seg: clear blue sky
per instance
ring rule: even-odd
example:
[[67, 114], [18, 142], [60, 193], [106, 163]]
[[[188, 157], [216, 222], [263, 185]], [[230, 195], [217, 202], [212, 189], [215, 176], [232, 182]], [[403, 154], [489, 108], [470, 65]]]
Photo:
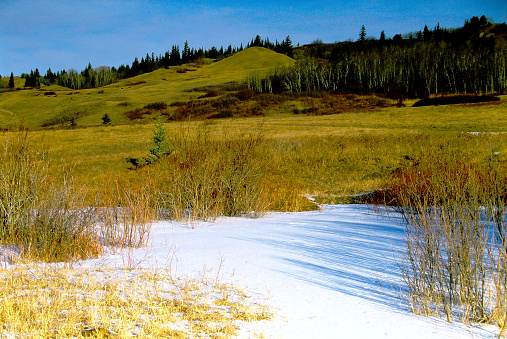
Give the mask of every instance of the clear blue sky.
[[50, 66], [54, 72], [72, 68], [82, 71], [90, 61], [93, 67], [129, 64], [137, 57], [141, 58], [148, 53], [162, 54], [173, 45], [178, 45], [182, 48], [186, 39], [193, 48], [245, 44], [258, 34], [263, 38], [269, 37], [271, 41], [282, 40], [289, 34], [294, 45], [309, 43], [318, 38], [326, 42], [332, 42], [358, 38], [361, 25], [365, 25], [368, 36], [378, 37], [383, 29], [388, 37], [423, 29], [425, 25], [433, 29], [439, 22], [442, 27], [449, 28], [462, 26], [465, 20], [475, 16], [485, 15], [495, 22], [507, 22], [507, 0], [423, 0], [367, 1], [363, 0], [277, 1], [248, 0], [224, 1], [189, 0], [184, 2], [170, 1], [136, 1], [114, 0], [110, 1], [34, 0], [0, 0], [0, 74], [7, 77], [12, 71], [16, 75], [38, 68], [43, 75]]

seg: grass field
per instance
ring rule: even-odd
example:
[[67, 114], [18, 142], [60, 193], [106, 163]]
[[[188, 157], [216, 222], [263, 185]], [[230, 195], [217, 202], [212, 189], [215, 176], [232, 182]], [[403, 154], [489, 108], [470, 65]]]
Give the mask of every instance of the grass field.
[[[293, 60], [262, 48], [251, 48], [217, 63], [206, 62], [162, 69], [98, 89], [70, 90], [56, 86], [0, 92], [0, 150], [2, 154], [0, 169], [0, 212], [4, 211], [3, 243], [25, 246], [22, 252], [26, 260], [70, 261], [100, 254], [103, 246], [135, 247], [143, 245], [150, 229], [149, 222], [158, 217], [212, 220], [219, 216], [259, 215], [268, 211], [299, 211], [319, 208], [307, 197], [312, 195], [317, 203], [357, 202], [360, 193], [390, 188], [394, 178], [430, 176], [445, 191], [462, 177], [461, 163], [469, 166], [478, 177], [470, 186], [479, 190], [492, 172], [499, 192], [496, 203], [503, 204], [507, 161], [507, 96], [501, 95], [499, 101], [483, 103], [412, 107], [415, 101], [406, 100], [400, 108], [394, 100], [372, 95], [338, 95], [328, 92], [260, 94], [247, 89], [242, 83], [247, 77], [291, 64]], [[151, 165], [133, 169], [126, 160], [148, 158], [154, 146], [154, 135], [159, 127], [164, 129], [172, 154], [155, 159]], [[96, 234], [91, 221], [69, 238], [68, 230], [75, 231], [74, 221], [66, 219], [73, 211], [87, 212], [86, 220], [101, 220], [102, 234]], [[41, 237], [40, 227], [54, 227], [57, 218], [61, 233], [51, 231]], [[494, 315], [500, 325], [505, 309], [502, 303]], [[451, 173], [443, 176], [431, 175], [433, 168]], [[101, 123], [106, 112], [113, 122], [106, 126]], [[505, 296], [504, 285], [498, 283], [500, 295]], [[16, 79], [16, 87], [23, 88], [23, 79]], [[26, 135], [17, 131], [21, 127], [30, 130]], [[65, 241], [67, 250], [60, 250]]]
[[[42, 140], [50, 150], [53, 172], [58, 172], [63, 168], [71, 168], [76, 184], [87, 186], [94, 193], [102, 186], [120, 180], [139, 181], [147, 170], [132, 171], [128, 169], [126, 158], [146, 156], [152, 146], [153, 124], [165, 121], [164, 127], [178, 150], [181, 135], [188, 139], [192, 133], [205, 133], [210, 140], [235, 139], [260, 130], [264, 141], [260, 150], [272, 176], [263, 180], [287, 181], [288, 188], [299, 195], [308, 194], [325, 196], [346, 195], [377, 188], [384, 177], [428, 149], [451, 143], [460, 143], [480, 162], [494, 153], [497, 161], [506, 162], [505, 134], [495, 134], [507, 130], [506, 97], [502, 95], [500, 101], [487, 103], [418, 107], [411, 107], [415, 101], [406, 101], [403, 107], [396, 107], [396, 102], [375, 96], [339, 95], [323, 92], [295, 94], [256, 94], [243, 89], [241, 83], [253, 74], [258, 74], [293, 63], [292, 59], [262, 48], [251, 48], [216, 63], [204, 62], [162, 69], [101, 88], [82, 90], [71, 90], [56, 86], [0, 92], [0, 129], [18, 129], [20, 125], [35, 131], [31, 135]], [[106, 112], [113, 122], [107, 126], [102, 125], [102, 117]], [[216, 115], [233, 116], [233, 119], [207, 119]], [[177, 114], [184, 116], [182, 121], [168, 121]], [[22, 88], [23, 79], [16, 79], [16, 87]], [[75, 127], [69, 127], [73, 119]], [[467, 132], [484, 133], [476, 135]]]
[[[495, 104], [442, 106], [438, 107], [404, 108], [390, 107], [381, 109], [321, 116], [295, 115], [289, 112], [273, 116], [165, 123], [164, 127], [177, 149], [181, 147], [178, 140], [182, 134], [190, 134], [205, 131], [211, 140], [221, 140], [226, 133], [228, 138], [238, 138], [257, 130], [262, 132], [264, 140], [261, 151], [268, 159], [258, 158], [271, 168], [272, 179], [281, 177], [291, 182], [290, 189], [301, 194], [328, 196], [353, 194], [378, 188], [383, 179], [397, 168], [408, 165], [422, 154], [436, 147], [445, 147], [450, 144], [458, 144], [478, 162], [485, 161], [494, 154], [495, 161], [505, 164], [507, 160], [506, 134], [500, 133], [507, 129], [507, 121], [503, 112], [506, 106], [504, 96], [501, 101]], [[128, 169], [127, 158], [144, 156], [152, 146], [153, 124], [104, 126], [84, 128], [38, 131], [31, 133], [35, 137], [42, 138], [51, 151], [51, 158], [56, 172], [64, 165], [73, 169], [74, 181], [95, 191], [102, 185], [107, 185], [118, 180], [130, 180], [135, 181], [151, 170], [145, 169], [134, 171]]]

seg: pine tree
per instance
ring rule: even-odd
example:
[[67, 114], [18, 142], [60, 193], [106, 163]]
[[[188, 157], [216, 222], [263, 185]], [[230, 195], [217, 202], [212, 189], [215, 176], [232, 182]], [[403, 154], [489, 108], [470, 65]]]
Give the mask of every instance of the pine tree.
[[190, 60], [190, 49], [188, 43], [188, 41], [185, 41], [184, 46], [182, 53], [182, 62], [184, 63], [188, 63]]
[[425, 25], [422, 36], [423, 40], [426, 41], [430, 40], [432, 37], [432, 35], [427, 26], [428, 25]]
[[172, 48], [170, 55], [170, 65], [179, 65], [181, 62], [181, 58], [180, 54], [179, 47], [178, 45], [173, 45]]
[[263, 42], [260, 35], [257, 35], [255, 38], [254, 42], [253, 40], [251, 46], [254, 47], [254, 46], [257, 47], [261, 47], [263, 46]]
[[360, 42], [366, 41], [366, 37], [367, 35], [366, 30], [364, 25], [362, 25], [359, 35], [359, 37], [358, 41], [362, 41]]
[[11, 90], [12, 89], [15, 87], [14, 77], [12, 71], [11, 73], [8, 86]]
[[153, 133], [153, 137], [152, 139], [156, 147], [150, 150], [151, 155], [155, 156], [157, 159], [161, 157], [169, 154], [174, 151], [174, 149], [168, 140], [168, 135], [164, 128], [162, 123], [161, 123], [154, 126]]
[[381, 32], [379, 41], [382, 42], [386, 41], [384, 40], [386, 39], [384, 30], [381, 31]]
[[290, 36], [287, 36], [284, 41], [283, 43], [283, 47], [284, 53], [285, 54], [291, 57], [293, 56], [292, 43]]

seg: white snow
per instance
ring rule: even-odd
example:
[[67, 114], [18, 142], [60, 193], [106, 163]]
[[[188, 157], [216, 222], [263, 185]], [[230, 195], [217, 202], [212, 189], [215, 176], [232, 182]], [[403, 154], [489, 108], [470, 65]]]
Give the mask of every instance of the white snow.
[[366, 205], [334, 205], [323, 207], [321, 211], [294, 213], [272, 213], [259, 219], [237, 218], [222, 218], [214, 223], [199, 222], [192, 225], [176, 222], [157, 222], [153, 226], [149, 247], [143, 249], [83, 262], [84, 266], [104, 265], [113, 266], [170, 267], [178, 275], [196, 277], [204, 274], [209, 278], [218, 278], [223, 282], [233, 282], [272, 307], [276, 314], [275, 320], [248, 324], [241, 330], [240, 339], [262, 334], [266, 338], [490, 338], [498, 336], [499, 330], [491, 325], [468, 326], [459, 322], [448, 323], [441, 318], [417, 316], [412, 313], [407, 302], [399, 268], [399, 254], [403, 249], [404, 226], [399, 214], [379, 215]]
[[148, 247], [104, 256], [98, 259], [83, 261], [73, 266], [86, 268], [106, 265], [115, 268], [129, 267], [170, 268], [173, 274], [180, 277], [216, 279], [223, 283], [231, 283], [247, 291], [252, 298], [270, 306], [277, 316], [272, 320], [245, 324], [241, 329], [239, 338], [471, 338], [497, 338], [500, 330], [492, 325], [466, 325], [458, 321], [449, 324], [442, 318], [418, 316], [412, 313], [408, 304], [399, 266], [403, 246], [404, 228], [401, 217], [395, 213], [379, 214], [366, 205], [324, 205], [320, 211], [296, 213], [272, 213], [258, 219], [242, 218], [221, 218], [214, 223], [198, 222], [191, 224], [165, 221], [153, 223]]

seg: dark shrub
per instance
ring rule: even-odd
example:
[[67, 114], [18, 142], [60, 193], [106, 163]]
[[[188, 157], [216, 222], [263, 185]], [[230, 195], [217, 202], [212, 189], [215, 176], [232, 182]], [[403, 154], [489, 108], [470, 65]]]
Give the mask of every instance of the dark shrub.
[[238, 99], [244, 101], [252, 99], [256, 93], [254, 90], [247, 88], [237, 92], [235, 95]]
[[429, 98], [422, 99], [416, 102], [412, 107], [418, 107], [436, 105], [463, 104], [464, 103], [479, 103], [486, 102], [499, 101], [500, 98], [490, 95], [474, 96], [476, 95], [458, 95], [454, 96]]
[[149, 104], [143, 107], [146, 109], [151, 110], [164, 110], [167, 108], [167, 104], [164, 102], [157, 102]]

